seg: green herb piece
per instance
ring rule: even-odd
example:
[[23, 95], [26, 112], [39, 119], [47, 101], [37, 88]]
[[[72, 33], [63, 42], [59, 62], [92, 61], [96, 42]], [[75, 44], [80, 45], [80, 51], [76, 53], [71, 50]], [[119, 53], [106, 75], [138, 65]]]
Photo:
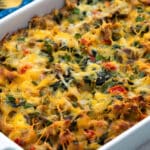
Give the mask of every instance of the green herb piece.
[[119, 100], [123, 100], [123, 97], [120, 95], [115, 95], [114, 97]]
[[54, 57], [53, 56], [49, 56], [48, 58], [49, 62], [53, 62], [54, 61]]
[[89, 76], [84, 76], [86, 77], [83, 77], [84, 82], [88, 84], [92, 84], [90, 83], [92, 82]]
[[70, 23], [74, 23], [74, 18], [73, 20], [72, 16], [68, 17], [69, 24]]
[[80, 62], [81, 69], [84, 70], [87, 66], [87, 65], [89, 58], [87, 57], [86, 57], [82, 58], [82, 60]]
[[34, 118], [39, 116], [41, 114], [38, 112], [32, 112], [34, 113], [30, 113], [28, 114], [30, 118]]
[[137, 24], [135, 27], [135, 31], [138, 33], [141, 31], [142, 27], [141, 25]]
[[77, 107], [78, 105], [79, 104], [75, 101], [72, 102], [73, 107]]
[[6, 98], [6, 103], [12, 106], [12, 107], [16, 107], [23, 106], [25, 103], [25, 99], [23, 98], [18, 98], [16, 101], [16, 98], [11, 95], [7, 95]]
[[139, 41], [134, 41], [132, 45], [135, 47], [139, 48], [143, 47], [142, 46]]
[[6, 98], [6, 103], [12, 106], [12, 107], [16, 107], [16, 99], [11, 95], [7, 95]]
[[112, 77], [112, 73], [109, 72], [105, 70], [103, 70], [97, 74], [96, 85], [97, 86], [101, 86], [102, 85], [108, 80]]
[[37, 42], [43, 42], [43, 39], [39, 39], [37, 40], [35, 41]]
[[34, 105], [30, 103], [25, 103], [24, 105], [24, 109], [30, 108], [35, 106]]
[[145, 72], [140, 72], [138, 76], [141, 78], [145, 77], [146, 73], [145, 75]]
[[102, 26], [102, 20], [95, 20], [95, 23], [94, 21], [93, 25], [96, 29], [100, 27], [101, 24]]
[[78, 16], [80, 20], [84, 20], [84, 18], [85, 18], [87, 14], [86, 15], [86, 11], [82, 11], [84, 12], [80, 13], [80, 15], [78, 15]]
[[85, 16], [83, 14], [79, 14], [81, 15], [78, 15], [78, 19], [82, 21], [83, 19], [84, 21]]
[[120, 49], [121, 47], [121, 46], [117, 44], [113, 44], [115, 45], [112, 45], [112, 49], [117, 50], [115, 49]]
[[83, 36], [79, 33], [77, 33], [73, 36], [77, 39], [79, 39]]
[[109, 82], [105, 82], [105, 84], [103, 84], [101, 88], [101, 92], [106, 93], [108, 89], [109, 88], [118, 84], [117, 82], [111, 81], [107, 81]]
[[136, 17], [136, 22], [141, 22], [145, 20], [145, 18], [141, 16], [137, 16], [139, 17]]
[[107, 59], [103, 56], [98, 54], [96, 56], [96, 61], [105, 60]]
[[60, 81], [56, 82], [53, 84], [49, 86], [52, 87], [55, 92], [60, 86]]
[[66, 55], [61, 58], [66, 61], [67, 61], [67, 62], [71, 60], [71, 59], [70, 55]]
[[79, 15], [80, 13], [80, 9], [76, 8], [74, 8], [72, 12], [74, 14], [75, 14]]
[[139, 7], [137, 7], [137, 11], [138, 13], [142, 13], [143, 12], [143, 8]]
[[21, 42], [25, 41], [25, 37], [19, 37], [17, 40]]
[[75, 53], [74, 56], [76, 62], [79, 63], [80, 63], [81, 59], [82, 61], [83, 56], [77, 53]]
[[140, 91], [140, 94], [143, 96], [147, 94], [147, 92], [145, 91]]
[[134, 80], [135, 78], [134, 74], [133, 76], [132, 74], [129, 78], [130, 80]]
[[83, 11], [82, 14], [85, 18], [87, 16], [87, 12], [85, 11]]
[[137, 47], [140, 43], [138, 42], [140, 41], [134, 41], [133, 46]]
[[142, 26], [141, 31], [140, 31], [142, 36], [144, 35], [142, 34], [148, 33], [150, 30], [148, 25], [146, 24]]
[[35, 81], [32, 81], [32, 84], [36, 86], [39, 84]]
[[87, 0], [87, 4], [92, 4], [94, 0]]
[[134, 73], [137, 74], [139, 73], [138, 65], [137, 67], [136, 65], [133, 69]]
[[145, 55], [145, 58], [150, 59], [150, 53], [149, 53]]
[[45, 123], [46, 126], [48, 126], [52, 124], [53, 122], [49, 120], [46, 120]]
[[[66, 86], [63, 82], [59, 81], [58, 81], [53, 84], [49, 86], [54, 90], [52, 91], [55, 91], [61, 88], [63, 90], [67, 90], [68, 86], [67, 88]], [[66, 81], [66, 80], [65, 79], [65, 81]]]
[[99, 138], [98, 142], [101, 146], [102, 145], [104, 144], [106, 139], [107, 139], [108, 135], [108, 132], [105, 133]]
[[49, 54], [53, 53], [52, 52], [52, 44], [51, 46], [52, 42], [50, 39], [46, 39], [45, 42], [45, 46]]

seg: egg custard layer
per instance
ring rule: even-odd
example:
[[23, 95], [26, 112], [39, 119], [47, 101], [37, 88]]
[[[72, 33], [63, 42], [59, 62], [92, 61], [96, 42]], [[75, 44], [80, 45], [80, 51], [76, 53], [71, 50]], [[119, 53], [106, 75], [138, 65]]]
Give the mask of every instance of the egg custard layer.
[[0, 48], [0, 131], [7, 135], [11, 139], [21, 146], [26, 150], [95, 150], [114, 138], [141, 120], [150, 115], [150, 0], [66, 0], [65, 6], [60, 10], [55, 10], [51, 13], [41, 17], [37, 15], [30, 20], [27, 28], [19, 30], [12, 35], [6, 37], [1, 41]]

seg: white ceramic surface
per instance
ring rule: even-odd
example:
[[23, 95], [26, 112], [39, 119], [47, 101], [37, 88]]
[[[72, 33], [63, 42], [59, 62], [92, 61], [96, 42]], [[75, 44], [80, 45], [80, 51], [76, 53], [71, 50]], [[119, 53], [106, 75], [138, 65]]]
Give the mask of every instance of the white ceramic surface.
[[[27, 26], [27, 24], [31, 17], [35, 16], [36, 15], [42, 15], [46, 13], [49, 13], [52, 9], [56, 8], [60, 8], [63, 6], [64, 2], [64, 0], [35, 0], [35, 1], [30, 4], [31, 5], [24, 6], [24, 7], [9, 15], [3, 19], [0, 20], [0, 39], [7, 33], [11, 33], [16, 30], [23, 27]], [[150, 139], [150, 117], [147, 118], [137, 124], [133, 127], [123, 133], [110, 142], [101, 147], [100, 150], [134, 150], [138, 149], [140, 145], [144, 143]], [[0, 145], [0, 150], [2, 150], [1, 147]]]
[[23, 149], [9, 139], [7, 137], [1, 133], [0, 134], [0, 150], [23, 150]]

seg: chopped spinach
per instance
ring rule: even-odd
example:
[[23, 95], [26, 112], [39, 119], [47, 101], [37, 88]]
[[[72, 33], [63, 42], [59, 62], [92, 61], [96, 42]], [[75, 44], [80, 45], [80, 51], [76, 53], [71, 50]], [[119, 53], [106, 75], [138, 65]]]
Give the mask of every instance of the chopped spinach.
[[147, 53], [144, 58], [150, 59], [150, 53]]
[[106, 57], [103, 56], [99, 54], [97, 54], [96, 57], [96, 61], [99, 61], [106, 60]]
[[132, 74], [129, 78], [130, 80], [134, 80], [135, 78], [134, 74], [133, 76]]
[[56, 82], [53, 84], [49, 86], [52, 87], [55, 92], [57, 89], [58, 89], [60, 85], [60, 81]]
[[120, 95], [115, 95], [114, 97], [119, 100], [123, 100], [123, 97]]
[[6, 103], [10, 104], [11, 106], [16, 107], [16, 101], [15, 103], [16, 99], [17, 98], [15, 98], [11, 95], [7, 95], [6, 98]]
[[146, 19], [142, 16], [137, 16], [136, 21], [137, 22], [141, 22], [145, 20]]
[[87, 4], [92, 4], [93, 2], [93, 0], [87, 0]]
[[132, 45], [138, 48], [142, 48], [142, 46], [139, 41], [134, 41]]
[[108, 132], [104, 133], [99, 139], [98, 142], [100, 145], [104, 145], [105, 141], [106, 140], [108, 136]]
[[39, 84], [35, 81], [32, 81], [32, 84], [36, 86]]
[[43, 42], [45, 40], [41, 39], [37, 39], [39, 40], [36, 40], [36, 42]]
[[103, 85], [107, 80], [111, 78], [112, 74], [111, 76], [111, 73], [105, 70], [104, 70], [100, 72], [99, 71], [98, 76], [96, 80], [96, 85], [99, 86]]
[[139, 72], [139, 76], [138, 74], [139, 78], [142, 78], [146, 76], [145, 72]]
[[137, 11], [138, 13], [142, 13], [144, 11], [142, 7], [137, 7]]
[[24, 98], [17, 98], [17, 99], [12, 95], [7, 95], [6, 98], [6, 103], [13, 107], [15, 107], [24, 106], [25, 102], [26, 102]]
[[23, 36], [19, 37], [17, 40], [20, 42], [24, 42], [25, 41], [25, 37]]
[[77, 101], [72, 101], [72, 105], [73, 107], [77, 107], [78, 105]]
[[82, 61], [83, 56], [78, 53], [75, 53], [74, 56], [76, 62], [79, 63], [80, 63], [81, 59]]
[[54, 57], [53, 56], [49, 56], [48, 58], [49, 62], [53, 62], [54, 61]]
[[90, 84], [91, 84], [92, 81], [91, 80], [89, 76], [85, 76], [83, 79], [85, 83]]
[[72, 11], [73, 14], [75, 14], [79, 15], [80, 13], [80, 9], [78, 8], [74, 8]]
[[121, 46], [117, 44], [113, 44], [115, 45], [112, 45], [112, 49], [117, 50], [115, 49], [120, 49], [121, 47]]
[[67, 87], [66, 86], [62, 81], [58, 81], [53, 84], [49, 86], [53, 89], [53, 91], [59, 90], [57, 89], [61, 88], [63, 90], [67, 90], [69, 88]]
[[88, 57], [85, 57], [81, 60], [80, 64], [82, 70], [83, 68], [83, 71], [86, 67], [89, 59]]
[[70, 55], [66, 55], [68, 54], [65, 55], [61, 57], [62, 59], [63, 60], [67, 62], [71, 60], [71, 59]]
[[57, 24], [60, 24], [63, 18], [63, 16], [60, 12], [56, 14], [55, 14], [53, 18], [54, 22], [55, 20]]
[[92, 51], [92, 56], [96, 57], [97, 53], [98, 52], [94, 49], [92, 49], [91, 53]]
[[52, 62], [54, 59], [52, 54], [54, 47], [55, 49], [55, 44], [52, 40], [48, 39], [45, 39], [44, 43], [45, 49], [43, 52], [44, 52], [49, 55], [47, 56], [49, 60], [49, 62]]
[[39, 117], [40, 113], [36, 111], [37, 112], [29, 113], [28, 115], [31, 120], [33, 119], [31, 118], [34, 118]]
[[74, 21], [74, 20], [72, 16], [69, 16], [68, 19], [69, 23], [72, 23], [73, 25]]
[[34, 105], [30, 103], [25, 103], [24, 105], [24, 109], [30, 108], [35, 106]]
[[108, 89], [109, 88], [118, 84], [118, 82], [112, 80], [105, 82], [101, 87], [101, 92], [106, 93]]
[[52, 41], [49, 39], [45, 39], [44, 44], [46, 48], [46, 49], [50, 55], [51, 53], [52, 55]]
[[82, 13], [84, 17], [88, 14], [86, 13], [88, 12], [84, 11]]
[[53, 122], [49, 120], [46, 120], [45, 123], [46, 126], [50, 126]]
[[95, 29], [99, 28], [100, 26], [101, 24], [102, 26], [102, 20], [100, 19], [98, 20], [96, 20], [93, 25]]
[[79, 33], [77, 33], [73, 36], [77, 39], [80, 39], [82, 35]]

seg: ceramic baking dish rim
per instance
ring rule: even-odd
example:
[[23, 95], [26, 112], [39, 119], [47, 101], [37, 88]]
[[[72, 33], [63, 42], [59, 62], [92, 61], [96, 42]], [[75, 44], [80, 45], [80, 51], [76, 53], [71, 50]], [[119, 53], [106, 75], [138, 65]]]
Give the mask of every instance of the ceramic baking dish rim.
[[[59, 8], [63, 5], [64, 1], [65, 0], [58, 0], [52, 1], [54, 0], [49, 0], [49, 2], [46, 0], [36, 0], [14, 12], [11, 14], [0, 20], [0, 38], [1, 40], [3, 36], [8, 33], [11, 33], [19, 28], [23, 28], [23, 27], [27, 26], [27, 21], [28, 23], [29, 19], [35, 15], [43, 14], [48, 13], [48, 7], [46, 4], [51, 3], [53, 4], [49, 10], [49, 11], [55, 8]], [[140, 145], [150, 139], [150, 135], [148, 131], [147, 133], [148, 129], [150, 132], [150, 117], [148, 117], [146, 118], [135, 125], [126, 131], [121, 134], [111, 141], [105, 144], [105, 145], [100, 148], [102, 150], [120, 150], [121, 147], [121, 150], [131, 150], [135, 149]], [[21, 21], [19, 22], [16, 21], [19, 17], [24, 16], [26, 20], [20, 19]], [[15, 23], [12, 22], [13, 27], [9, 23], [14, 20], [13, 21], [17, 23], [15, 27]], [[39, 7], [40, 5], [42, 9], [41, 10], [37, 10]], [[45, 10], [44, 7], [45, 6], [47, 7]], [[35, 9], [35, 14], [34, 12]]]

